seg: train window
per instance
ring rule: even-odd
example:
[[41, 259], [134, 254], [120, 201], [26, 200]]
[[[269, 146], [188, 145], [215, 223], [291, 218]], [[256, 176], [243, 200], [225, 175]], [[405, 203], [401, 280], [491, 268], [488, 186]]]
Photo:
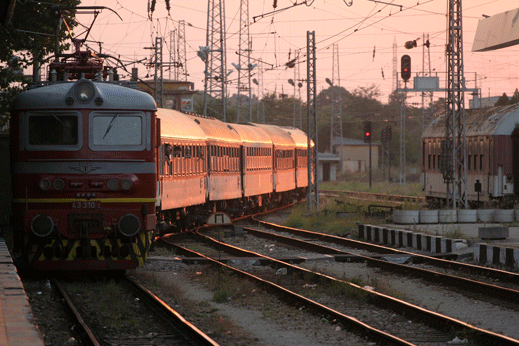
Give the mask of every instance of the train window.
[[58, 146], [60, 150], [76, 150], [80, 149], [82, 144], [81, 139], [82, 136], [80, 114], [75, 112], [47, 112], [43, 113], [29, 113], [27, 119], [27, 126], [28, 132], [26, 135], [26, 145], [29, 150], [56, 150]]
[[184, 150], [184, 156], [187, 158], [191, 158], [192, 156], [192, 148], [190, 146], [186, 146]]
[[111, 150], [115, 149], [125, 151], [135, 151], [144, 150], [147, 146], [146, 139], [150, 140], [147, 135], [149, 125], [143, 112], [93, 112], [90, 117], [89, 128], [89, 145], [92, 150]]

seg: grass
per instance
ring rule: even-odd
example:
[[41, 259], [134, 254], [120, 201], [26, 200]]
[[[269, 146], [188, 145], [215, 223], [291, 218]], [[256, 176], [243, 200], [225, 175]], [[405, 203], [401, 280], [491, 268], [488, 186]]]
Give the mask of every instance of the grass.
[[[358, 201], [342, 196], [320, 198], [319, 210], [309, 215], [306, 203], [301, 204], [293, 209], [285, 224], [286, 226], [321, 232], [334, 235], [356, 237], [359, 223], [370, 224], [379, 224], [387, 222], [387, 217], [381, 216], [372, 216], [368, 213], [370, 204], [389, 204], [391, 203], [368, 201]], [[380, 172], [376, 172], [370, 188], [366, 173], [348, 173], [340, 175], [338, 181], [318, 183], [320, 190], [333, 190], [338, 191], [342, 190], [416, 196], [424, 196], [417, 174], [414, 180], [408, 179], [407, 184], [403, 185], [394, 182], [390, 183], [383, 179]], [[407, 203], [398, 207], [405, 210], [412, 210], [423, 209], [422, 205]]]
[[368, 215], [368, 210], [369, 202], [355, 202], [354, 204], [345, 198], [337, 197], [339, 198], [323, 198], [320, 202], [320, 209], [309, 215], [306, 204], [301, 204], [293, 208], [291, 213], [285, 222], [285, 226], [319, 232], [339, 236], [345, 236], [356, 237], [358, 227], [358, 223], [379, 224], [386, 221], [384, 217], [376, 217]]
[[[390, 194], [417, 196], [424, 196], [419, 179], [419, 174], [407, 175], [406, 180], [406, 184], [400, 184], [398, 181], [388, 182], [387, 175], [383, 178], [381, 170], [377, 170], [372, 173], [372, 182], [370, 188], [369, 180], [369, 176], [367, 172], [359, 173], [344, 173], [339, 175], [337, 181], [331, 182], [319, 182], [320, 189], [327, 190], [341, 190]], [[397, 172], [395, 171], [394, 175], [396, 176]]]

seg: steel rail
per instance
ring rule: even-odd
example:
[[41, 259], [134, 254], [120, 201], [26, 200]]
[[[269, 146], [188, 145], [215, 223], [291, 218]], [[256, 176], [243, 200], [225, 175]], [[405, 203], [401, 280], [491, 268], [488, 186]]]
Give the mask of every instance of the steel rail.
[[184, 331], [188, 333], [190, 338], [194, 340], [197, 345], [210, 346], [219, 346], [219, 344], [217, 343], [191, 323], [185, 319], [177, 312], [166, 303], [142, 285], [131, 278], [127, 276], [124, 277], [130, 285], [135, 289], [142, 298], [144, 298], [154, 306], [160, 313], [164, 315], [167, 321], [174, 321], [175, 325], [180, 325]]
[[320, 193], [335, 194], [345, 195], [351, 197], [366, 199], [374, 198], [379, 200], [392, 201], [403, 203], [403, 202], [422, 203], [426, 201], [425, 197], [414, 196], [394, 195], [386, 194], [382, 193], [364, 192], [353, 191], [339, 190], [326, 190], [320, 189]]
[[[410, 314], [425, 324], [449, 333], [453, 330], [459, 330], [470, 336], [479, 343], [491, 345], [512, 345], [519, 346], [519, 340], [505, 336], [473, 326], [465, 322], [431, 311], [406, 302], [377, 292], [368, 290], [352, 283], [341, 280], [319, 273], [292, 265], [288, 263], [253, 252], [242, 249], [219, 241], [201, 233], [197, 232], [196, 234], [213, 246], [225, 249], [226, 252], [242, 256], [257, 257], [261, 257], [269, 260], [277, 267], [286, 267], [288, 271], [292, 271], [301, 275], [312, 275], [316, 276], [321, 280], [331, 283], [339, 283], [349, 285], [354, 289], [358, 290], [369, 296], [372, 302], [382, 308], [391, 310], [399, 314]], [[196, 256], [207, 257], [196, 253]], [[222, 263], [221, 265], [232, 268]], [[211, 260], [218, 262], [215, 258]], [[252, 274], [245, 273], [247, 276]], [[318, 304], [314, 302], [311, 304]]]
[[[343, 246], [356, 248], [378, 253], [383, 254], [399, 254], [416, 258], [423, 263], [432, 265], [446, 269], [463, 271], [487, 276], [499, 280], [519, 284], [519, 274], [503, 270], [479, 266], [471, 264], [453, 261], [426, 255], [409, 252], [371, 243], [364, 242], [352, 239], [310, 231], [303, 230], [279, 225], [260, 220], [253, 217], [252, 219], [266, 227], [271, 228], [275, 230], [289, 233], [303, 237], [330, 242], [338, 244]], [[366, 227], [371, 225], [366, 225], [360, 224], [359, 227]]]
[[[385, 332], [372, 327], [354, 318], [339, 312], [289, 290], [283, 287], [246, 272], [227, 265], [217, 260], [168, 241], [168, 236], [159, 239], [167, 246], [173, 247], [183, 253], [193, 256], [202, 258], [209, 261], [214, 264], [224, 267], [246, 278], [257, 282], [276, 294], [280, 295], [291, 301], [295, 301], [299, 304], [309, 307], [314, 311], [331, 316], [342, 323], [349, 331], [364, 335], [373, 341], [380, 342], [384, 345], [400, 345], [411, 346], [415, 345]], [[256, 256], [269, 258], [250, 252]], [[237, 252], [240, 249], [235, 248]]]
[[63, 299], [65, 306], [71, 317], [74, 321], [76, 326], [79, 328], [79, 332], [81, 336], [84, 343], [90, 346], [101, 346], [94, 334], [88, 325], [84, 321], [81, 315], [71, 300], [66, 291], [58, 280], [52, 278], [51, 283], [55, 289], [55, 292]]
[[[515, 303], [519, 302], [519, 291], [474, 280], [424, 269], [401, 264], [375, 258], [365, 255], [355, 254], [326, 246], [312, 243], [305, 241], [251, 228], [244, 228], [248, 233], [258, 237], [277, 241], [285, 244], [299, 247], [308, 250], [324, 254], [345, 255], [354, 255], [367, 262], [368, 265], [400, 273], [406, 275], [410, 274], [416, 277], [427, 280], [434, 283], [440, 283], [475, 293], [480, 293], [490, 297], [497, 297], [501, 299]], [[339, 262], [348, 260], [343, 259], [339, 256], [335, 256], [335, 260]]]

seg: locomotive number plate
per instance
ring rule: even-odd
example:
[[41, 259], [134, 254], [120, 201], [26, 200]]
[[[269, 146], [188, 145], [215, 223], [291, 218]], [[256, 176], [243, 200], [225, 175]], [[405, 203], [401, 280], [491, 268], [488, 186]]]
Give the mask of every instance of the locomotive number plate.
[[94, 201], [78, 201], [72, 203], [72, 209], [95, 209], [100, 208], [100, 203], [98, 203]]

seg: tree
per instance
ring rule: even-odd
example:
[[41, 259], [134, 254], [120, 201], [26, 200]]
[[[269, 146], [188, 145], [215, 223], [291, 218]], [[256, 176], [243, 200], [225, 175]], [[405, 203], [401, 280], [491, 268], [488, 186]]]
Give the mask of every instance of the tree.
[[509, 99], [505, 92], [500, 98], [499, 98], [495, 104], [495, 106], [504, 106], [509, 104]]
[[[16, 95], [25, 88], [32, 78], [23, 76], [23, 70], [31, 66], [39, 66], [52, 58], [55, 47], [55, 33], [60, 15], [54, 4], [77, 6], [81, 0], [48, 0], [42, 3], [30, 1], [16, 2], [14, 12], [10, 24], [0, 26], [0, 86], [1, 90], [0, 99], [0, 128], [4, 127], [8, 120], [8, 112], [12, 101]], [[68, 49], [66, 27], [62, 24], [59, 30], [60, 40], [60, 50]], [[71, 29], [77, 25], [74, 19], [74, 11], [61, 11]]]
[[510, 104], [514, 104], [519, 102], [519, 90], [516, 88], [512, 97], [510, 101]]

